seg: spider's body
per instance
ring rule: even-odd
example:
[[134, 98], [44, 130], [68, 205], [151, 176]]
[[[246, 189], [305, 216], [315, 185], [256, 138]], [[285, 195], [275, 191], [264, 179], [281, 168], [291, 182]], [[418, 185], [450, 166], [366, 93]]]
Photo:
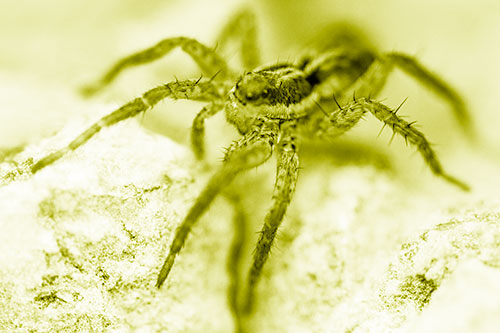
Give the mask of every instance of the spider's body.
[[290, 65], [280, 65], [249, 72], [243, 75], [229, 93], [228, 100], [225, 108], [227, 121], [235, 125], [241, 134], [247, 133], [252, 123], [258, 118], [265, 117], [271, 120], [286, 120], [297, 119], [302, 115], [296, 111], [306, 110], [311, 107], [310, 102], [313, 85], [308, 82], [304, 74], [301, 70]]
[[[333, 102], [332, 96], [343, 94], [348, 88], [366, 69], [368, 65], [366, 58], [374, 60], [373, 55], [367, 52], [359, 54], [353, 53], [344, 53], [336, 51], [320, 55], [317, 59], [306, 57], [297, 64], [285, 63], [268, 66], [244, 74], [230, 91], [225, 109], [227, 121], [235, 125], [241, 134], [245, 134], [255, 119], [262, 117], [275, 120], [287, 120], [303, 118], [301, 122], [305, 128], [311, 127], [307, 122], [316, 118], [310, 116], [319, 111], [318, 104]], [[337, 135], [344, 133], [349, 128], [343, 128], [341, 132], [337, 131]], [[359, 118], [350, 121], [354, 125]], [[324, 91], [328, 92], [326, 96], [322, 95]], [[359, 65], [364, 61], [363, 67]], [[363, 55], [365, 59], [359, 59]]]
[[[194, 100], [208, 102], [194, 119], [191, 133], [192, 147], [196, 156], [201, 159], [204, 154], [204, 121], [220, 111], [225, 110], [226, 120], [237, 128], [242, 137], [231, 144], [227, 150], [223, 163], [210, 179], [177, 230], [157, 281], [158, 288], [165, 281], [192, 227], [207, 209], [215, 197], [222, 193], [239, 173], [262, 164], [274, 154], [277, 159], [277, 170], [271, 208], [265, 219], [257, 244], [248, 278], [246, 306], [241, 309], [234, 293], [231, 299], [231, 306], [238, 319], [243, 310], [249, 310], [253, 299], [253, 292], [279, 226], [282, 221], [293, 194], [298, 176], [300, 137], [333, 137], [344, 133], [353, 127], [365, 113], [370, 113], [417, 148], [433, 173], [466, 190], [467, 185], [445, 173], [424, 135], [398, 116], [394, 110], [372, 99], [379, 93], [392, 69], [396, 66], [412, 76], [450, 103], [459, 122], [467, 129], [468, 115], [458, 94], [443, 81], [427, 70], [413, 58], [399, 53], [378, 53], [365, 45], [351, 32], [334, 35], [319, 48], [313, 49], [295, 62], [281, 63], [254, 69], [259, 62], [255, 46], [255, 30], [251, 14], [243, 12], [227, 25], [220, 37], [220, 43], [237, 36], [242, 38], [242, 61], [248, 72], [239, 77], [216, 52], [197, 41], [186, 37], [167, 38], [152, 47], [122, 59], [106, 73], [98, 83], [86, 89], [87, 93], [95, 92], [108, 84], [124, 69], [158, 59], [179, 46], [195, 60], [209, 79], [174, 81], [152, 89], [104, 117], [80, 135], [66, 147], [39, 160], [30, 167], [33, 173], [53, 163], [66, 154], [82, 145], [103, 128], [146, 111], [165, 98]], [[237, 280], [239, 273], [233, 272], [232, 280]], [[336, 101], [345, 101], [349, 101], [342, 106]]]

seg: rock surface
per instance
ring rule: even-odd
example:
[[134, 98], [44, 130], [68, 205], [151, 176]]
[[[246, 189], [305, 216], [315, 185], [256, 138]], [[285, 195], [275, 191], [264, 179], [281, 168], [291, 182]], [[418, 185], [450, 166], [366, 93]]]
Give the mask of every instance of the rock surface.
[[[58, 332], [87, 331], [93, 332], [152, 331], [183, 332], [230, 332], [234, 327], [226, 300], [228, 281], [225, 265], [232, 230], [230, 205], [220, 198], [194, 229], [165, 286], [159, 290], [154, 287], [156, 275], [172, 239], [174, 231], [210, 173], [195, 163], [189, 151], [165, 137], [150, 133], [132, 119], [98, 133], [85, 145], [33, 176], [26, 175], [0, 189], [1, 252], [0, 279], [0, 328], [9, 331]], [[421, 331], [450, 332], [455, 330], [485, 332], [497, 324], [498, 303], [494, 292], [500, 266], [500, 209], [493, 199], [486, 203], [485, 193], [463, 193], [422, 172], [422, 177], [439, 189], [433, 192], [403, 181], [382, 157], [345, 159], [340, 153], [320, 159], [306, 150], [303, 155], [303, 169], [297, 190], [258, 289], [257, 310], [250, 325], [255, 332], [356, 332]], [[252, 210], [252, 230], [257, 231], [268, 206], [273, 180], [273, 167], [270, 163], [240, 178], [252, 180], [236, 184], [247, 187], [245, 201]], [[1, 167], [5, 170], [29, 157], [37, 158], [64, 144], [87, 124], [72, 122], [55, 136], [28, 147]], [[251, 247], [244, 256], [251, 258]], [[456, 317], [455, 310], [465, 315]]]
[[[138, 329], [145, 331], [192, 331], [204, 326], [213, 331], [226, 331], [229, 317], [225, 314], [224, 293], [216, 293], [208, 287], [210, 274], [200, 274], [200, 270], [218, 254], [218, 250], [205, 251], [203, 237], [192, 245], [200, 251], [197, 258], [183, 260], [192, 246], [187, 246], [167, 286], [159, 290], [154, 285], [158, 271], [172, 237], [172, 232], [196, 194], [199, 184], [188, 170], [196, 170], [184, 148], [166, 138], [148, 133], [132, 120], [103, 131], [83, 147], [33, 176], [9, 184], [0, 189], [0, 216], [2, 236], [0, 323], [1, 330], [44, 332], [75, 332], [128, 331]], [[27, 148], [31, 155], [45, 154], [49, 146], [57, 146], [71, 138], [75, 128], [65, 128], [60, 134], [34, 147]], [[210, 324], [213, 314], [218, 309], [220, 319]], [[184, 277], [179, 273], [186, 266], [189, 274]]]

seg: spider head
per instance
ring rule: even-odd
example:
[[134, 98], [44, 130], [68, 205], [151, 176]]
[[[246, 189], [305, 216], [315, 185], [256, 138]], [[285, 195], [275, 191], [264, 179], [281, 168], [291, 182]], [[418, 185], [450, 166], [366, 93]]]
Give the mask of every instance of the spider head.
[[234, 95], [239, 102], [244, 106], [249, 104], [255, 106], [261, 105], [266, 103], [274, 87], [273, 86], [272, 78], [264, 72], [248, 72], [241, 77], [234, 87]]
[[287, 64], [280, 64], [244, 74], [230, 91], [226, 105], [226, 117], [227, 121], [235, 125], [242, 134], [246, 133], [254, 121], [258, 118], [277, 119], [275, 120], [295, 118], [291, 109], [294, 105], [299, 103], [310, 94], [312, 87], [307, 81], [303, 72], [299, 69]]
[[246, 133], [256, 118], [266, 114], [271, 102], [272, 92], [275, 91], [272, 78], [264, 72], [247, 72], [238, 80], [236, 84], [229, 93], [229, 99], [225, 107], [227, 121], [235, 125], [241, 134]]

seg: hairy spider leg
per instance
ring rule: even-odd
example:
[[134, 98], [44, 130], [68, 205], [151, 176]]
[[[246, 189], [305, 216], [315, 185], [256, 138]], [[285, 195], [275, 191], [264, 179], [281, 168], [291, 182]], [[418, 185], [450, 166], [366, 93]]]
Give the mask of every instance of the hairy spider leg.
[[[328, 78], [316, 88], [313, 98], [317, 105], [317, 112], [311, 113], [306, 117], [299, 119], [300, 126], [298, 128], [300, 136], [308, 138], [331, 139], [343, 134], [356, 125], [365, 113], [364, 110], [340, 106], [349, 102], [339, 102], [343, 100], [351, 99], [355, 96], [365, 97], [366, 96], [377, 96], [385, 84], [387, 77], [391, 70], [391, 66], [387, 63], [378, 59], [374, 59], [367, 69], [353, 82], [348, 82], [339, 85], [335, 76]], [[318, 63], [315, 67], [321, 67], [321, 63]]]
[[[363, 112], [368, 111], [373, 114], [387, 126], [391, 127], [394, 133], [398, 133], [404, 137], [406, 141], [416, 146], [433, 173], [442, 178], [466, 191], [470, 190], [469, 186], [456, 178], [445, 173], [436, 155], [424, 135], [413, 127], [407, 122], [396, 115], [399, 108], [392, 110], [386, 106], [370, 99], [370, 96], [376, 96], [382, 88], [386, 81], [387, 77], [390, 73], [394, 64], [393, 57], [383, 56], [375, 60], [363, 76], [361, 76], [353, 86], [352, 92], [364, 98], [354, 98], [354, 104], [349, 105], [347, 109], [355, 110], [361, 108]], [[444, 88], [435, 88], [436, 90], [443, 89], [442, 91], [451, 91], [460, 99], [456, 93], [443, 82], [425, 69], [426, 68], [415, 66], [422, 70], [423, 76], [429, 81], [442, 82]], [[400, 54], [399, 56], [403, 57], [412, 58]], [[441, 85], [436, 86], [441, 87]]]
[[381, 121], [393, 130], [393, 132], [402, 135], [407, 143], [415, 146], [422, 156], [434, 174], [440, 177], [465, 191], [470, 190], [469, 186], [463, 182], [445, 172], [442, 167], [435, 153], [432, 149], [429, 143], [423, 134], [412, 126], [413, 123], [410, 123], [398, 117], [396, 113], [397, 109], [393, 110], [381, 103], [365, 98], [358, 98], [345, 108], [350, 109], [360, 109], [366, 112], [372, 113], [377, 119]]
[[69, 152], [73, 151], [85, 143], [103, 128], [108, 127], [126, 119], [133, 117], [157, 104], [160, 101], [166, 98], [195, 100], [198, 101], [209, 101], [221, 98], [220, 93], [220, 87], [214, 82], [207, 80], [187, 80], [181, 81], [171, 82], [152, 89], [146, 92], [141, 96], [122, 106], [113, 112], [103, 117], [78, 136], [65, 147], [54, 152], [44, 157], [31, 166], [31, 172], [34, 173], [58, 160]]
[[217, 40], [223, 50], [229, 45], [230, 40], [235, 40], [240, 43], [239, 47], [241, 60], [245, 70], [250, 70], [260, 65], [260, 54], [258, 49], [256, 21], [254, 13], [247, 8], [244, 8], [237, 13], [222, 29]]
[[[412, 124], [407, 122], [396, 115], [399, 108], [392, 110], [386, 106], [370, 99], [378, 94], [383, 87], [389, 74], [390, 74], [393, 66], [393, 62], [390, 58], [384, 57], [378, 57], [370, 66], [367, 70], [348, 90], [353, 92], [354, 101], [348, 105], [338, 109], [330, 113], [320, 121], [313, 124], [317, 129], [316, 131], [321, 133], [326, 132], [330, 132], [333, 136], [341, 134], [352, 128], [367, 111], [375, 115], [375, 117], [384, 123], [384, 126], [388, 126], [392, 128], [394, 133], [398, 133], [404, 137], [406, 141], [415, 146], [421, 154], [433, 173], [464, 190], [469, 190], [469, 186], [456, 178], [445, 173], [436, 155], [424, 135], [413, 127]], [[322, 97], [321, 102], [323, 102], [328, 98], [325, 90], [321, 95]], [[344, 97], [346, 93], [340, 96]]]
[[168, 254], [160, 271], [156, 285], [159, 289], [167, 277], [174, 263], [176, 255], [179, 253], [191, 229], [219, 193], [230, 184], [233, 179], [241, 172], [258, 166], [268, 160], [272, 154], [274, 145], [277, 138], [277, 124], [271, 121], [257, 121], [252, 130], [229, 147], [222, 166], [214, 173], [182, 222], [177, 229]]
[[[451, 105], [455, 117], [462, 128], [471, 138], [475, 137], [474, 129], [472, 123], [470, 115], [460, 95], [450, 86], [443, 80], [426, 68], [412, 57], [401, 53], [387, 53], [376, 57], [363, 75], [361, 75], [348, 91], [353, 91], [357, 96], [370, 97], [375, 97], [383, 87], [388, 76], [396, 66], [415, 79], [424, 86], [428, 88]], [[317, 92], [323, 97], [319, 102], [324, 103], [329, 93], [331, 96], [331, 90], [329, 90], [329, 85], [325, 85]], [[340, 95], [342, 92], [336, 92]], [[344, 95], [348, 94], [347, 90]]]
[[253, 307], [255, 288], [261, 274], [263, 266], [267, 259], [278, 228], [282, 221], [286, 212], [293, 195], [298, 176], [299, 168], [298, 148], [296, 140], [296, 121], [290, 121], [282, 125], [282, 135], [277, 148], [277, 166], [276, 179], [272, 199], [273, 203], [271, 209], [266, 216], [264, 222], [254, 253], [253, 262], [248, 275], [248, 286], [243, 312], [250, 313]]
[[177, 47], [181, 47], [183, 51], [187, 53], [198, 65], [207, 76], [212, 77], [217, 80], [225, 80], [228, 76], [234, 78], [235, 74], [231, 72], [225, 60], [218, 55], [215, 51], [194, 39], [186, 37], [176, 37], [164, 39], [155, 45], [151, 47], [133, 54], [122, 59], [117, 62], [96, 82], [82, 88], [81, 92], [87, 96], [91, 96], [107, 86], [123, 71], [128, 68], [152, 62], [166, 55], [172, 50]]
[[393, 52], [385, 55], [386, 58], [403, 71], [418, 81], [418, 82], [432, 91], [438, 96], [445, 100], [453, 109], [455, 117], [462, 128], [471, 138], [475, 138], [476, 134], [472, 123], [472, 119], [468, 110], [462, 98], [457, 91], [442, 79], [418, 62], [415, 58], [405, 54]]
[[213, 102], [203, 107], [201, 111], [197, 114], [193, 120], [192, 124], [191, 133], [191, 147], [195, 155], [198, 160], [202, 160], [204, 158], [205, 150], [204, 138], [205, 130], [205, 120], [214, 115], [223, 109], [225, 103], [219, 102]]
[[[336, 137], [344, 133], [353, 127], [362, 117], [364, 112], [358, 110], [340, 107], [339, 101], [346, 98], [353, 98], [350, 96], [377, 96], [385, 84], [388, 76], [391, 70], [391, 65], [379, 59], [375, 59], [364, 72], [364, 73], [352, 82], [347, 83], [347, 87], [343, 84], [339, 85], [336, 76], [328, 78], [316, 88], [312, 98], [320, 112], [312, 113], [307, 117], [300, 120], [301, 125], [299, 129], [302, 135], [309, 137], [313, 136], [321, 138], [327, 137], [332, 138]], [[320, 63], [312, 66], [321, 67]]]

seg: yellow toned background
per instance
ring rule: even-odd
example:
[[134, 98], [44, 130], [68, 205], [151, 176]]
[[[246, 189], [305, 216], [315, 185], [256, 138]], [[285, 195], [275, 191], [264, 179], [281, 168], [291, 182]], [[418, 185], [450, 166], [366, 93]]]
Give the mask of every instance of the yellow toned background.
[[[66, 98], [82, 84], [94, 79], [119, 57], [152, 44], [165, 36], [182, 35], [192, 36], [213, 45], [216, 32], [238, 5], [238, 1], [164, 1], [152, 0], [145, 3], [138, 1], [74, 1], [51, 0], [41, 2], [25, 0], [2, 0], [0, 15], [0, 71], [2, 88], [0, 92], [4, 107], [0, 108], [0, 147], [6, 147], [35, 140], [57, 130], [76, 112], [86, 112], [74, 109]], [[414, 55], [453, 84], [464, 96], [474, 114], [480, 131], [488, 140], [500, 140], [500, 132], [492, 124], [498, 117], [496, 97], [500, 90], [500, 4], [495, 1], [403, 1], [395, 0], [373, 1], [294, 1], [276, 0], [272, 1], [254, 1], [252, 5], [258, 14], [262, 45], [266, 60], [272, 62], [278, 59], [293, 59], [297, 49], [325, 23], [340, 20], [351, 22], [365, 30], [382, 50], [398, 50]], [[172, 80], [174, 75], [185, 77], [196, 74], [195, 68], [186, 57], [176, 53], [147, 68], [122, 76], [104, 99], [116, 103], [123, 102], [155, 84]], [[448, 139], [439, 137], [441, 125], [451, 120], [444, 106], [435, 102], [412, 82], [396, 74], [385, 94], [389, 104], [395, 105], [408, 96], [404, 111], [425, 124], [426, 132], [440, 142]], [[23, 84], [39, 86], [39, 96], [26, 96], [18, 91]], [[436, 111], [430, 116], [424, 109], [432, 107]], [[154, 112], [153, 117], [161, 117], [161, 112]], [[450, 131], [457, 129], [451, 124]]]
[[[314, 287], [341, 299], [344, 286], [324, 285], [317, 281], [337, 281], [354, 285], [362, 279], [355, 274], [370, 265], [367, 261], [377, 262], [380, 277], [390, 262], [389, 254], [397, 254], [404, 240], [417, 238], [422, 232], [463, 213], [460, 208], [474, 212], [476, 207], [496, 213], [498, 209], [499, 134], [500, 47], [500, 5], [493, 1], [284, 1], [252, 1], [257, 14], [262, 48], [266, 62], [294, 58], [305, 41], [331, 21], [347, 21], [359, 26], [381, 50], [395, 50], [414, 55], [461, 92], [472, 112], [480, 137], [479, 143], [472, 144], [464, 138], [446, 106], [398, 71], [392, 76], [380, 97], [387, 105], [396, 106], [404, 99], [409, 97], [400, 113], [418, 121], [421, 129], [436, 146], [445, 168], [473, 186], [474, 192], [466, 195], [432, 176], [414, 149], [405, 147], [404, 140], [398, 139], [389, 147], [390, 129], [375, 139], [381, 125], [373, 119], [361, 122], [347, 137], [374, 146], [392, 161], [397, 175], [364, 165], [346, 166], [338, 161], [334, 168], [305, 164], [288, 219], [267, 269], [270, 276], [262, 285], [267, 297], [257, 318], [264, 318], [261, 325], [271, 322], [279, 327], [281, 318], [274, 312], [292, 306], [306, 313], [324, 307], [327, 313], [337, 300], [321, 293], [307, 292]], [[107, 1], [1, 1], [0, 20], [0, 149], [39, 141], [56, 133], [73, 118], [91, 119], [104, 108], [111, 110], [157, 84], [178, 78], [197, 77], [199, 73], [191, 60], [178, 51], [154, 64], [125, 73], [104, 93], [91, 100], [84, 100], [77, 93], [79, 86], [95, 79], [117, 59], [169, 36], [188, 35], [212, 46], [218, 30], [239, 5], [236, 1]], [[146, 114], [140, 123], [187, 145], [191, 120], [200, 107], [198, 103], [166, 102]], [[236, 134], [219, 116], [208, 124], [207, 131], [212, 144], [209, 162], [216, 164], [221, 155], [221, 150]], [[320, 259], [321, 255], [354, 260], [353, 267], [344, 277], [338, 260], [330, 266]], [[284, 303], [294, 285], [308, 301], [309, 310], [300, 309], [301, 302]], [[227, 220], [222, 221], [215, 209], [204, 220], [220, 220], [218, 224], [206, 224], [198, 230], [225, 227], [229, 228]], [[194, 276], [190, 266], [178, 280], [202, 280], [209, 285], [202, 274]], [[265, 195], [252, 193], [257, 198], [269, 197], [272, 180], [266, 173]], [[203, 244], [204, 234], [199, 230], [190, 239], [191, 245]], [[306, 268], [324, 273], [326, 278], [305, 276]], [[345, 312], [336, 308], [341, 316], [359, 308], [355, 298]], [[258, 216], [262, 216], [269, 203], [264, 200], [260, 203]], [[184, 255], [182, 261], [197, 264], [198, 257]], [[2, 242], [2, 253], [9, 253], [8, 242]], [[308, 324], [308, 318], [289, 315], [299, 321]], [[327, 194], [315, 192], [318, 187], [329, 188]], [[213, 233], [214, 244], [225, 241]], [[295, 259], [298, 254], [307, 254], [306, 259]], [[293, 283], [281, 283], [281, 279], [290, 279]], [[350, 228], [362, 232], [353, 235]], [[195, 189], [187, 195], [195, 196]], [[356, 246], [362, 250], [351, 251]]]

